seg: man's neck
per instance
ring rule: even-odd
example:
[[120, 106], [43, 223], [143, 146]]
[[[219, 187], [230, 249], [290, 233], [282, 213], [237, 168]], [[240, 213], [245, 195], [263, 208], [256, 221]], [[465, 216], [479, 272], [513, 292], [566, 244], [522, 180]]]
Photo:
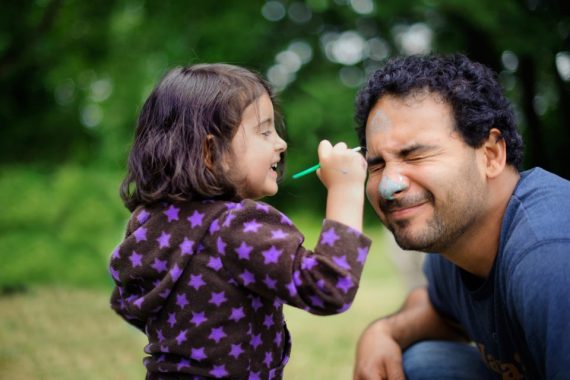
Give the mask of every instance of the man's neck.
[[492, 268], [498, 252], [500, 234], [504, 213], [520, 177], [519, 173], [515, 169], [508, 168], [500, 176], [493, 179], [489, 184], [489, 201], [486, 210], [481, 216], [476, 225], [472, 226], [468, 231], [451, 246], [442, 253], [444, 257], [466, 271], [475, 275], [481, 278], [486, 278], [489, 274]]

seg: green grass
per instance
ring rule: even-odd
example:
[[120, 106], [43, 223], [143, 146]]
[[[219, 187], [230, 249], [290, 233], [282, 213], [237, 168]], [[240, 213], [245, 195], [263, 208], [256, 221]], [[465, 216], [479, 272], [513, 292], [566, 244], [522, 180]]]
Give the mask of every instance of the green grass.
[[[128, 215], [119, 203], [115, 188], [121, 176], [116, 173], [87, 171], [76, 167], [63, 167], [53, 173], [31, 170], [3, 168], [0, 177], [0, 195], [2, 211], [0, 220], [0, 380], [26, 380], [117, 379], [132, 380], [144, 378], [143, 357], [144, 335], [128, 325], [112, 312], [108, 305], [111, 284], [106, 269], [110, 251], [120, 241]], [[360, 333], [370, 321], [397, 309], [404, 298], [404, 286], [387, 256], [382, 229], [376, 220], [365, 230], [374, 243], [362, 277], [360, 289], [352, 308], [339, 316], [319, 317], [287, 306], [285, 313], [293, 341], [292, 357], [285, 371], [285, 379], [347, 379], [351, 377], [355, 345]], [[314, 247], [322, 219], [305, 213], [294, 213], [289, 215], [306, 237], [306, 247]]]
[[[130, 327], [112, 312], [108, 306], [109, 293], [104, 289], [84, 289], [67, 286], [51, 286], [34, 286], [26, 292], [0, 296], [0, 380], [26, 380], [117, 379], [132, 380], [145, 378], [142, 360], [145, 341], [143, 334]], [[293, 340], [292, 356], [285, 372], [285, 379], [349, 379], [351, 375], [355, 344], [362, 329], [375, 318], [393, 311], [399, 306], [403, 298], [403, 288], [390, 263], [382, 253], [381, 244], [375, 244], [364, 272], [359, 292], [351, 309], [338, 316], [320, 317], [292, 308], [286, 308], [286, 316]], [[373, 238], [377, 242], [383, 240], [377, 233]]]

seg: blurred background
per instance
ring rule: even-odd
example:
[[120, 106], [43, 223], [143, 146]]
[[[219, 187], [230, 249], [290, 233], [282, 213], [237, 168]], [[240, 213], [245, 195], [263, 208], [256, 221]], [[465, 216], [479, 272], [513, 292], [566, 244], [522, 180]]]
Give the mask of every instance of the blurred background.
[[[539, 166], [570, 179], [568, 152], [570, 143], [570, 2], [559, 0], [276, 0], [262, 1], [25, 0], [2, 2], [0, 17], [0, 301], [0, 379], [143, 379], [141, 360], [144, 338], [112, 314], [107, 305], [111, 284], [106, 268], [110, 252], [122, 237], [129, 214], [117, 197], [138, 111], [154, 85], [171, 66], [205, 62], [225, 62], [244, 66], [262, 73], [276, 88], [288, 131], [288, 175], [317, 162], [316, 147], [321, 138], [357, 145], [353, 117], [355, 94], [371, 72], [392, 56], [436, 52], [460, 52], [493, 68], [514, 105], [526, 145], [525, 167]], [[341, 316], [320, 318], [287, 309], [294, 340], [293, 356], [285, 377], [289, 379], [349, 379], [354, 349], [359, 332], [374, 318], [395, 310], [415, 279], [401, 275], [401, 265], [390, 258], [393, 245], [368, 207], [365, 226], [375, 244], [353, 309]], [[325, 193], [315, 175], [296, 180], [285, 179], [277, 196], [266, 200], [287, 213], [314, 244], [325, 205]], [[411, 257], [409, 253], [398, 252], [399, 257]]]

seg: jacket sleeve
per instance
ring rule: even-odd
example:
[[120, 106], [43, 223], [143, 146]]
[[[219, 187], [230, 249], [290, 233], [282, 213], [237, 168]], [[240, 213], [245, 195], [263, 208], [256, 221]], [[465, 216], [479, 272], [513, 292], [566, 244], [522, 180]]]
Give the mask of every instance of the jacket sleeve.
[[236, 282], [256, 293], [269, 298], [277, 298], [279, 302], [303, 309], [315, 314], [327, 315], [343, 312], [350, 306], [356, 294], [362, 270], [371, 244], [370, 240], [361, 233], [340, 223], [330, 220], [324, 220], [319, 239], [314, 251], [303, 247], [304, 237], [284, 214], [264, 203], [245, 200], [221, 216], [219, 223], [220, 230], [208, 237], [209, 243], [217, 249], [221, 256], [226, 270], [232, 274]]

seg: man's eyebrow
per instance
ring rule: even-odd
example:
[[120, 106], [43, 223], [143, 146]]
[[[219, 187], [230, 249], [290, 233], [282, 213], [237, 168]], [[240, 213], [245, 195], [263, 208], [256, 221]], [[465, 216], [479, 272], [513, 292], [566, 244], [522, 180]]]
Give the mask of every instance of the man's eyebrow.
[[366, 159], [368, 166], [373, 166], [384, 163], [384, 159], [380, 156], [378, 156], [374, 157], [366, 158]]
[[[396, 154], [398, 158], [403, 159], [408, 157], [413, 154], [420, 154], [432, 151], [439, 149], [439, 147], [435, 145], [415, 144], [409, 146], [402, 149]], [[384, 157], [380, 156], [375, 157], [368, 157], [366, 160], [368, 165], [371, 166], [385, 163]]]
[[417, 144], [413, 144], [413, 145], [406, 147], [402, 149], [398, 152], [397, 156], [401, 158], [405, 158], [413, 154], [419, 154], [424, 153], [438, 149], [438, 147], [434, 145]]

